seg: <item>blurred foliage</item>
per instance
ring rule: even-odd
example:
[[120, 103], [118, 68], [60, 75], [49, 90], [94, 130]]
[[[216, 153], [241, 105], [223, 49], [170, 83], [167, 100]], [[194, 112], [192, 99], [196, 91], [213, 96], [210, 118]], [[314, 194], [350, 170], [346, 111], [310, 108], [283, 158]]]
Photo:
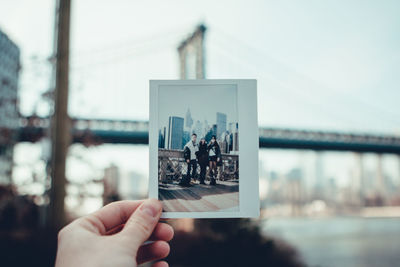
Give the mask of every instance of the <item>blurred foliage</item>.
[[193, 232], [177, 232], [174, 238], [171, 242], [171, 253], [167, 260], [171, 266], [186, 267], [191, 266], [195, 267], [200, 266], [266, 266], [301, 267], [306, 266], [295, 249], [282, 241], [263, 235], [258, 223], [247, 219], [203, 219], [195, 221]]
[[23, 196], [16, 194], [15, 189], [11, 186], [0, 186], [0, 266], [54, 266], [54, 262], [56, 250], [57, 233], [40, 227], [40, 208], [34, 203], [34, 199], [30, 196]]

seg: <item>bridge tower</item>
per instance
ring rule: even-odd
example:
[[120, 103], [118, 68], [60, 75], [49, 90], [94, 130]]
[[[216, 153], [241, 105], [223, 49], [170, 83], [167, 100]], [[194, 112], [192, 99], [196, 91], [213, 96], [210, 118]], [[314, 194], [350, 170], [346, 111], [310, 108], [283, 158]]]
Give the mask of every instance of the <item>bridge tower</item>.
[[182, 41], [178, 48], [180, 67], [180, 79], [205, 79], [205, 57], [204, 40], [206, 29], [205, 25], [201, 24], [195, 30], [188, 38]]

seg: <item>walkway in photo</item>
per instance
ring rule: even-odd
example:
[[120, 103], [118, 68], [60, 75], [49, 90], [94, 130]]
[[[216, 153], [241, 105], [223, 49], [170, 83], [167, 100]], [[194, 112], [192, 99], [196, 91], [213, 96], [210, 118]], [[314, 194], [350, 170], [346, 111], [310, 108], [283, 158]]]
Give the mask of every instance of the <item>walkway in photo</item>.
[[198, 212], [221, 211], [239, 211], [239, 183], [235, 181], [217, 181], [217, 186], [194, 184], [190, 187], [182, 187], [176, 184], [160, 184], [159, 193], [159, 197], [163, 203], [164, 211], [169, 212]]

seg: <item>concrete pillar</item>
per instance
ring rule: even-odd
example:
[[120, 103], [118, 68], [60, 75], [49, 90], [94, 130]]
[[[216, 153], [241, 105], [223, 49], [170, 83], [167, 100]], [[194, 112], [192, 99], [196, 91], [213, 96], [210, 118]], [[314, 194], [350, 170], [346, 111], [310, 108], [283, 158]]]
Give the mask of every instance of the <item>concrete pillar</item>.
[[356, 167], [355, 165], [354, 173], [352, 175], [352, 182], [351, 184], [353, 203], [363, 205], [364, 201], [364, 190], [365, 184], [364, 178], [363, 155], [360, 153], [354, 153]]
[[377, 186], [377, 192], [378, 194], [381, 198], [383, 203], [385, 203], [386, 193], [386, 184], [385, 177], [383, 172], [382, 161], [382, 154], [378, 154], [377, 163]]

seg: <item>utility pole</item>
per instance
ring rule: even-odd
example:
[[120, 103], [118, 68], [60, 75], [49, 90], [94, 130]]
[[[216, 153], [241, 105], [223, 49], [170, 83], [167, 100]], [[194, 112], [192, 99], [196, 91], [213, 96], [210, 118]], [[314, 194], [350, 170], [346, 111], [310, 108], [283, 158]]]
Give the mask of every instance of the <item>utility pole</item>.
[[67, 152], [71, 140], [70, 135], [70, 119], [68, 115], [68, 90], [69, 68], [69, 51], [70, 29], [70, 14], [71, 0], [57, 0], [58, 12], [58, 19], [56, 53], [56, 72], [54, 98], [54, 113], [52, 117], [51, 130], [52, 151], [51, 160], [51, 185], [49, 197], [50, 199], [48, 217], [48, 226], [55, 230], [61, 229], [65, 222], [65, 214], [64, 201], [66, 193], [65, 188], [66, 183], [65, 170]]

